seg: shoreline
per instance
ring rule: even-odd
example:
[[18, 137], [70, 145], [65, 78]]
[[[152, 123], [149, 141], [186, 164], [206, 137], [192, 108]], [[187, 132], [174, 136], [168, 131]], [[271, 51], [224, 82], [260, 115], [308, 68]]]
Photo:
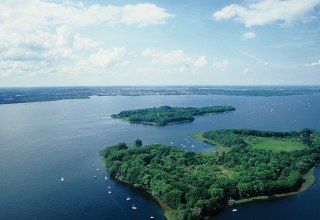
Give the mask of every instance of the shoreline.
[[[175, 210], [168, 206], [158, 198], [152, 195], [152, 194], [149, 190], [145, 190], [138, 187], [135, 187], [131, 182], [124, 180], [117, 179], [116, 177], [110, 176], [110, 178], [111, 178], [117, 182], [127, 185], [137, 190], [142, 191], [138, 193], [144, 193], [152, 198], [159, 206], [163, 212], [163, 213], [167, 220], [176, 220], [176, 210]], [[109, 172], [108, 171], [105, 166], [105, 163], [104, 158], [102, 158], [103, 164], [107, 172]]]
[[157, 123], [153, 122], [137, 121], [131, 121], [127, 119], [123, 119], [125, 122], [136, 124], [150, 125], [162, 127], [164, 126], [176, 124], [187, 123], [195, 121], [194, 120], [190, 121], [192, 120], [187, 120], [175, 122], [170, 122], [164, 125], [160, 125]]
[[[280, 198], [286, 197], [293, 196], [305, 191], [311, 186], [315, 183], [316, 179], [314, 174], [316, 166], [313, 166], [307, 173], [303, 175], [303, 179], [304, 181], [299, 190], [293, 192], [277, 194], [273, 195], [259, 196], [243, 199], [237, 200], [235, 200], [235, 205], [238, 205], [256, 201], [266, 200], [270, 200]], [[227, 152], [231, 149], [227, 147], [224, 147], [213, 141], [203, 137], [203, 132], [200, 132], [190, 135], [193, 138], [204, 142], [209, 144], [214, 145], [215, 149], [214, 150], [215, 153]], [[229, 206], [228, 206], [224, 208], [231, 207]]]
[[205, 143], [206, 143], [210, 144], [214, 146], [214, 149], [213, 149], [215, 153], [218, 153], [227, 152], [231, 150], [232, 149], [228, 147], [224, 147], [220, 145], [220, 144], [213, 141], [205, 138], [202, 136], [203, 132], [200, 132], [196, 133], [189, 136], [195, 139], [202, 141]]
[[[294, 196], [307, 190], [314, 184], [316, 180], [315, 175], [315, 170], [316, 166], [312, 167], [308, 172], [303, 175], [303, 179], [304, 181], [299, 189], [299, 190], [287, 193], [283, 193], [271, 195], [258, 196], [237, 200], [235, 200], [233, 205], [228, 205], [224, 207], [217, 212], [220, 212], [227, 208], [248, 203], [257, 201], [270, 200], [288, 197], [290, 196]], [[163, 212], [166, 219], [171, 220], [177, 220], [177, 214], [178, 216], [177, 210], [173, 209], [165, 204], [165, 203], [158, 198], [152, 195], [151, 191], [143, 189], [136, 187], [130, 182], [112, 177], [114, 179], [122, 183], [127, 184], [131, 187], [141, 190], [141, 192], [148, 194], [159, 206]], [[191, 137], [205, 142], [211, 144], [215, 145], [216, 148], [214, 152], [216, 153], [225, 152], [230, 150], [230, 148], [222, 146], [212, 141], [207, 139], [202, 136], [203, 132], [201, 132], [190, 135]], [[213, 215], [209, 217], [215, 217]]]
[[297, 191], [286, 193], [278, 194], [267, 196], [260, 196], [243, 199], [237, 200], [235, 201], [235, 205], [238, 205], [252, 202], [256, 201], [269, 200], [287, 197], [296, 195], [305, 191], [315, 183], [315, 174], [314, 176], [315, 168], [317, 167], [312, 167], [307, 173], [303, 175], [304, 182], [301, 186], [299, 190]]
[[[235, 204], [230, 206], [227, 206], [220, 210], [219, 212], [229, 207], [234, 207], [232, 206], [240, 205], [257, 201], [270, 200], [283, 198], [291, 196], [294, 196], [305, 191], [311, 186], [314, 184], [315, 180], [314, 172], [316, 167], [312, 167], [303, 177], [305, 181], [302, 185], [298, 191], [290, 192], [288, 193], [278, 194], [267, 196], [260, 196], [243, 199], [239, 200], [235, 200]], [[114, 177], [112, 177], [115, 181], [119, 181], [121, 183], [126, 184], [136, 189], [141, 190], [141, 192], [145, 193], [152, 197], [157, 203], [163, 212], [163, 213], [167, 220], [175, 220], [177, 219], [177, 215], [176, 210], [168, 206], [158, 198], [152, 195], [151, 191], [146, 190], [136, 187], [131, 183], [127, 181], [118, 179]]]

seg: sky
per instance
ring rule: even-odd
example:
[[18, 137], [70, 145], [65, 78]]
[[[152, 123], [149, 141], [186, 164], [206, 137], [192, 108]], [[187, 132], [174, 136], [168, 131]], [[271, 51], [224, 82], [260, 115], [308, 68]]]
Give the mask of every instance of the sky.
[[0, 87], [61, 86], [160, 85], [320, 85], [320, 0], [185, 0], [181, 1], [165, 0], [105, 0], [69, 1], [59, 0], [55, 1], [33, 0], [0, 0]]

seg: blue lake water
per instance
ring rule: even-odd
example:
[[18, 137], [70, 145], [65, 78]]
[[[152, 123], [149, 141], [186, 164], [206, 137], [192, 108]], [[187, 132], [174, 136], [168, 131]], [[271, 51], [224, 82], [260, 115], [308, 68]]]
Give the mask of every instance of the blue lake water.
[[[177, 96], [93, 97], [87, 100], [67, 100], [52, 102], [0, 105], [0, 219], [146, 219], [153, 215], [158, 219], [164, 219], [163, 213], [155, 201], [149, 196], [124, 184], [109, 179], [104, 181], [105, 176], [109, 177], [98, 154], [104, 147], [124, 141], [128, 143], [133, 142], [137, 138], [141, 138], [144, 144], [159, 143], [170, 145], [172, 141], [177, 146], [184, 145], [186, 150], [192, 150], [191, 145], [195, 145], [194, 151], [212, 150], [212, 146], [190, 139], [190, 134], [211, 129], [230, 128], [247, 128], [282, 131], [296, 130], [306, 127], [320, 129], [320, 96], [258, 97], [208, 96]], [[269, 201], [256, 202], [244, 205], [238, 207], [238, 212], [234, 213], [229, 208], [217, 215], [214, 219], [320, 219], [318, 205], [320, 201], [320, 185], [318, 181], [310, 189], [296, 196]], [[214, 115], [199, 116], [194, 122], [160, 127], [130, 124], [110, 117], [111, 114], [127, 109], [152, 107], [161, 105], [187, 106], [230, 105], [237, 107], [236, 112]], [[317, 180], [320, 176], [320, 169], [316, 169]], [[62, 176], [66, 179], [63, 184], [59, 183]], [[137, 211], [131, 208], [132, 204], [138, 207]], [[133, 197], [131, 201], [126, 201], [127, 196]], [[108, 186], [113, 193], [108, 194]], [[92, 178], [95, 174], [98, 178]]]

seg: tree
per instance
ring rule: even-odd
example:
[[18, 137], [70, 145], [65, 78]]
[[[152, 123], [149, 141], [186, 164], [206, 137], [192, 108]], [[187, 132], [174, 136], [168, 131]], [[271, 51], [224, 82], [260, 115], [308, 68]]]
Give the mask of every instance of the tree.
[[136, 139], [135, 141], [135, 145], [138, 146], [142, 146], [142, 141], [140, 139]]

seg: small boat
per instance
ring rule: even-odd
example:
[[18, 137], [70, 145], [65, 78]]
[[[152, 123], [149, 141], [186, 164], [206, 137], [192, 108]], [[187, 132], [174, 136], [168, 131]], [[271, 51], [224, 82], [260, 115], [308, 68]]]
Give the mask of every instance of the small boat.
[[232, 209], [232, 212], [236, 212], [238, 210], [236, 209]]
[[105, 175], [104, 179], [107, 180], [108, 179]]
[[65, 181], [64, 180], [63, 176], [61, 179], [61, 182]]
[[112, 187], [108, 186], [108, 190], [109, 189]]
[[194, 148], [196, 146], [193, 145], [190, 147]]
[[155, 217], [154, 216], [150, 216], [150, 219], [154, 219]]
[[171, 145], [173, 145], [173, 141], [171, 141]]
[[93, 178], [97, 178], [97, 176], [93, 176]]
[[99, 171], [101, 169], [98, 168], [95, 170]]
[[133, 203], [132, 208], [133, 209], [135, 209], [133, 210], [137, 209], [136, 205], [135, 207]]
[[131, 200], [131, 197], [128, 196], [126, 199], [127, 201]]
[[107, 192], [110, 194], [113, 192], [109, 191]]

